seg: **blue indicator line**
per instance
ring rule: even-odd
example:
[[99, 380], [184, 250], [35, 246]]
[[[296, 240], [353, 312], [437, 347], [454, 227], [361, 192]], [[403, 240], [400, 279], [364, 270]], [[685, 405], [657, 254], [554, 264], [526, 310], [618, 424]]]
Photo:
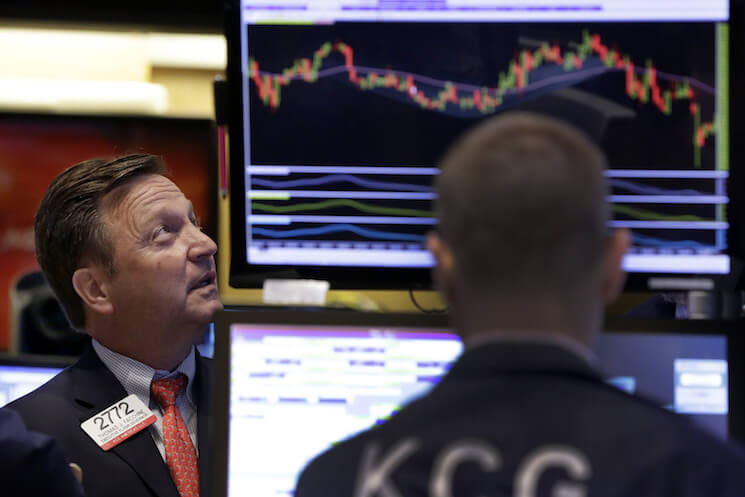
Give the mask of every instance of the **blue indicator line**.
[[630, 203], [683, 204], [725, 204], [729, 202], [727, 195], [702, 195], [693, 196], [689, 195], [612, 195], [608, 197], [609, 201], [615, 203]]
[[728, 171], [714, 170], [618, 170], [620, 169], [612, 170], [605, 170], [605, 176], [609, 178], [664, 178], [679, 179], [683, 178], [688, 179], [723, 179], [729, 176]]
[[[377, 166], [313, 166], [291, 165], [247, 165], [246, 172], [250, 175], [285, 175], [295, 173], [333, 174], [359, 174], [398, 175], [429, 175], [434, 176], [439, 174], [439, 169], [435, 167]], [[721, 170], [684, 170], [648, 169], [609, 169], [605, 171], [605, 176], [611, 178], [699, 178], [720, 179], [729, 177], [729, 172]]]
[[337, 225], [325, 226], [314, 228], [305, 228], [282, 231], [254, 227], [252, 230], [253, 234], [277, 238], [285, 238], [320, 235], [349, 231], [361, 236], [373, 239], [384, 240], [409, 241], [422, 242], [425, 240], [425, 236], [380, 231], [364, 228], [349, 224], [339, 224]]
[[638, 246], [653, 247], [676, 248], [707, 249], [714, 251], [719, 251], [724, 249], [726, 247], [716, 247], [710, 244], [706, 244], [691, 240], [664, 240], [653, 237], [646, 236], [636, 233], [632, 233], [632, 238], [634, 245]]
[[[248, 165], [245, 172], [251, 176], [260, 175], [285, 175], [295, 173], [333, 174], [399, 175], [426, 175], [435, 176], [439, 174], [439, 169], [435, 167], [370, 166], [310, 166], [288, 165]], [[609, 178], [686, 178], [723, 179], [729, 177], [729, 172], [721, 170], [677, 170], [627, 169], [609, 169], [605, 171], [605, 176]]]
[[252, 215], [247, 218], [250, 224], [257, 225], [261, 224], [282, 225], [287, 225], [293, 223], [346, 223], [369, 224], [395, 224], [418, 225], [436, 225], [438, 221], [434, 218], [375, 216], [327, 216], [305, 215], [290, 216], [276, 215]]
[[693, 196], [698, 195], [703, 195], [703, 193], [693, 189], [681, 189], [677, 190], [660, 188], [651, 186], [641, 185], [632, 181], [630, 181], [619, 179], [613, 179], [608, 182], [613, 188], [620, 188], [634, 193], [650, 195], [689, 195]]
[[618, 228], [645, 229], [682, 229], [705, 230], [723, 230], [728, 229], [729, 225], [727, 222], [711, 221], [652, 221], [630, 220], [613, 220], [608, 223], [609, 227]]
[[379, 174], [386, 175], [390, 174], [407, 175], [435, 175], [439, 174], [439, 169], [435, 167], [412, 167], [390, 166], [313, 166], [291, 165], [272, 166], [268, 165], [249, 165], [246, 169], [247, 173], [251, 175], [264, 174], [313, 173], [320, 174]]
[[252, 178], [252, 183], [259, 186], [274, 188], [289, 188], [309, 186], [315, 186], [325, 184], [343, 182], [349, 182], [363, 187], [386, 190], [396, 190], [426, 192], [432, 192], [433, 188], [429, 186], [418, 185], [403, 183], [370, 180], [347, 174], [336, 174], [321, 177], [291, 180], [277, 181], [258, 178]]
[[433, 192], [407, 192], [385, 191], [332, 191], [310, 190], [262, 190], [254, 189], [246, 193], [249, 200], [285, 200], [276, 196], [279, 195], [285, 195], [289, 198], [329, 198], [366, 199], [387, 199], [410, 200], [434, 200], [437, 195]]

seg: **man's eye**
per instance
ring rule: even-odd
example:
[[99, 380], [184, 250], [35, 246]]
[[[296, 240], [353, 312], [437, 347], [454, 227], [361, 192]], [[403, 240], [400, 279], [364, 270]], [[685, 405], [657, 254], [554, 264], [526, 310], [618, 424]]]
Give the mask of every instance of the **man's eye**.
[[156, 229], [155, 234], [156, 237], [160, 235], [164, 235], [172, 232], [172, 231], [170, 227], [165, 225], [161, 225]]

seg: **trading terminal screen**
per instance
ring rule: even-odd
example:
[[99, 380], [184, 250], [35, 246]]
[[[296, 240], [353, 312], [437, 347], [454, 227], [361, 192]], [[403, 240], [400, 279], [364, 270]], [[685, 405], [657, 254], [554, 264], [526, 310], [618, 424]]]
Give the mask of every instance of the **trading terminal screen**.
[[0, 364], [0, 408], [34, 390], [50, 380], [64, 368], [61, 367], [35, 366], [31, 365], [11, 364]]

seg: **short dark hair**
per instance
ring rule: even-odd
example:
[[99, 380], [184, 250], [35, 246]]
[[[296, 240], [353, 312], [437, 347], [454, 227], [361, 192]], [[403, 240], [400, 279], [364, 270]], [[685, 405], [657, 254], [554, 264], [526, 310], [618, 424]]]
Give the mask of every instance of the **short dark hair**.
[[456, 142], [441, 161], [441, 172], [436, 182], [438, 194], [436, 204], [440, 236], [453, 250], [456, 273], [469, 292], [488, 295], [500, 292], [522, 295], [569, 293], [579, 287], [600, 270], [606, 237], [609, 211], [606, 198], [607, 188], [604, 172], [606, 162], [601, 150], [580, 132], [557, 120], [530, 113], [512, 112], [488, 119]]
[[133, 154], [114, 158], [102, 158], [87, 160], [71, 166], [56, 177], [47, 189], [35, 217], [35, 247], [37, 259], [52, 289], [59, 300], [70, 322], [75, 328], [84, 329], [85, 317], [83, 303], [72, 285], [72, 277], [84, 255], [101, 264], [111, 275], [116, 272], [110, 235], [101, 216], [101, 201], [104, 196], [118, 186], [135, 177], [151, 174], [163, 174], [166, 170], [161, 158], [148, 154]]

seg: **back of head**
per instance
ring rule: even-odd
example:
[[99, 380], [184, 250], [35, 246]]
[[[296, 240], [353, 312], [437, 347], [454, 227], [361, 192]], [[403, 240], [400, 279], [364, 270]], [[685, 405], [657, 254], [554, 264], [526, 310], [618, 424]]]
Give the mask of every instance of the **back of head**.
[[84, 305], [73, 287], [72, 276], [84, 256], [101, 265], [111, 274], [116, 271], [110, 237], [101, 215], [101, 200], [108, 193], [133, 177], [150, 174], [162, 174], [166, 168], [158, 157], [147, 154], [133, 154], [111, 159], [91, 159], [72, 166], [61, 173], [52, 181], [43, 198], [35, 218], [35, 245], [37, 259], [51, 287], [60, 301], [71, 324], [81, 330], [84, 326]]
[[538, 300], [543, 298], [577, 303], [581, 300], [596, 282], [602, 268], [608, 216], [607, 189], [604, 174], [605, 161], [602, 152], [579, 132], [556, 120], [529, 113], [507, 113], [485, 121], [454, 144], [442, 160], [437, 186], [438, 193], [437, 210], [440, 236], [452, 251], [457, 282], [463, 298], [501, 298]]

